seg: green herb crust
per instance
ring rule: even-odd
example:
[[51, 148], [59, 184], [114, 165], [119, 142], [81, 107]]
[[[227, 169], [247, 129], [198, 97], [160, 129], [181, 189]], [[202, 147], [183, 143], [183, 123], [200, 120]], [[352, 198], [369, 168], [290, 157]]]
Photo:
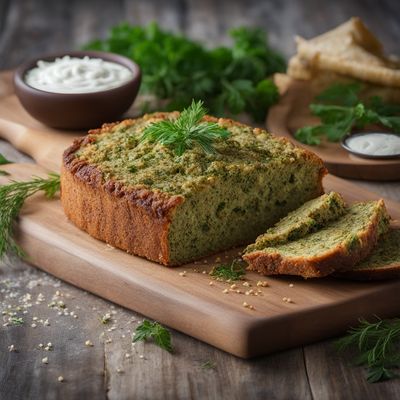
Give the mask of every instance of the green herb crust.
[[400, 276], [400, 229], [390, 229], [388, 233], [383, 236], [370, 256], [355, 266], [352, 270], [343, 272], [337, 276], [339, 276], [348, 278], [365, 280], [372, 279], [387, 279]]
[[[176, 265], [236, 246], [251, 243], [262, 232], [289, 212], [322, 193], [321, 179], [326, 172], [321, 160], [311, 153], [296, 147], [286, 140], [277, 138], [260, 129], [256, 129], [228, 120], [205, 116], [202, 121], [216, 123], [229, 132], [228, 138], [216, 138], [213, 142], [214, 151], [208, 154], [196, 144], [179, 156], [169, 147], [156, 142], [140, 141], [143, 130], [152, 123], [167, 119], [174, 120], [179, 117], [179, 112], [150, 114], [138, 119], [105, 126], [99, 130], [91, 131], [86, 138], [76, 143], [64, 154], [64, 188], [62, 192], [62, 200], [67, 216], [83, 229], [88, 231], [94, 236], [115, 246], [168, 265]], [[121, 217], [111, 219], [104, 207], [106, 202], [97, 198], [96, 192], [107, 192], [107, 199], [113, 198], [117, 203], [109, 210], [120, 213]], [[140, 213], [147, 213], [135, 225], [129, 226], [130, 218], [134, 219], [140, 207]], [[85, 194], [85, 199], [77, 197], [77, 184], [81, 195]], [[126, 211], [134, 202], [136, 211]], [[157, 229], [157, 237], [150, 237]], [[147, 246], [147, 240], [151, 240], [153, 244]], [[120, 234], [125, 237], [117, 239]]]
[[389, 218], [383, 200], [359, 203], [352, 205], [344, 215], [335, 221], [329, 223], [317, 232], [311, 233], [297, 240], [255, 251], [244, 255], [245, 260], [250, 263], [250, 269], [254, 269], [265, 274], [290, 274], [311, 277], [326, 276], [337, 270], [351, 269], [360, 261], [369, 255], [376, 244], [378, 238], [387, 232], [389, 225]]
[[267, 232], [258, 237], [255, 243], [247, 247], [245, 251], [247, 253], [298, 239], [325, 226], [329, 221], [336, 220], [345, 213], [345, 204], [343, 199], [339, 193], [332, 192], [309, 201], [290, 213], [282, 219], [273, 227], [267, 230]]

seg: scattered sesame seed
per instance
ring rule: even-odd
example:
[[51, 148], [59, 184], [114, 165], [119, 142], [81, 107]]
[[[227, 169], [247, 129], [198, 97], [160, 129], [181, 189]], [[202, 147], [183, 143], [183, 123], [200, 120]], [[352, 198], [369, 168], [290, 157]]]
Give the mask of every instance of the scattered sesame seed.
[[204, 270], [203, 269], [202, 274], [206, 274], [208, 272]]
[[179, 274], [181, 277], [185, 277], [186, 275], [186, 271], [182, 271], [184, 272], [180, 272]]
[[63, 376], [59, 376], [58, 378], [58, 382], [64, 382], [64, 377]]
[[89, 347], [93, 347], [93, 344], [90, 340], [86, 340], [85, 343], [85, 345]]
[[39, 348], [43, 348], [44, 346], [41, 342], [38, 346]]
[[125, 354], [125, 358], [130, 358], [131, 356], [131, 354], [127, 353]]
[[253, 310], [254, 310], [254, 306], [251, 305], [246, 302], [243, 302], [243, 307]]
[[116, 369], [117, 373], [121, 374], [125, 372], [124, 371], [122, 368], [118, 368]]
[[48, 357], [46, 357], [42, 359], [42, 363], [44, 364], [48, 364]]
[[140, 359], [144, 359], [144, 355], [140, 355], [139, 357]]
[[237, 287], [237, 285], [235, 284], [233, 284], [229, 287], [232, 289], [236, 289]]
[[290, 288], [293, 288], [294, 286], [293, 282], [292, 284], [291, 282], [289, 285]]
[[209, 283], [209, 286], [213, 286], [214, 284], [211, 280]]
[[229, 293], [229, 290], [228, 289], [224, 289], [223, 292], [225, 294]]
[[33, 321], [37, 321], [38, 319], [38, 317], [33, 317], [32, 319]]
[[9, 346], [8, 349], [9, 352], [16, 352], [15, 344], [14, 346], [13, 344]]
[[249, 282], [245, 281], [245, 283], [244, 281], [242, 285], [246, 287], [250, 287], [251, 286]]
[[268, 282], [264, 281], [258, 281], [257, 284], [258, 287], [267, 287], [269, 286]]
[[33, 323], [31, 325], [32, 328], [36, 328], [37, 326], [37, 324]]

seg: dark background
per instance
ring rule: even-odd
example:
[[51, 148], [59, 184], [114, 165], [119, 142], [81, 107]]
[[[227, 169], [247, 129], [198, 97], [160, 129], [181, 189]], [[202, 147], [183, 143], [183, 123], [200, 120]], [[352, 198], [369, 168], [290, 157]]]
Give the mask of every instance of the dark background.
[[[138, 344], [135, 351], [131, 348], [130, 335], [136, 324], [132, 319], [141, 320], [144, 316], [118, 307], [74, 287], [57, 281], [19, 259], [7, 264], [0, 263], [0, 310], [29, 291], [34, 298], [42, 292], [47, 301], [33, 307], [26, 316], [28, 323], [22, 326], [0, 327], [0, 400], [24, 399], [116, 399], [266, 399], [336, 399], [400, 399], [400, 379], [371, 385], [366, 382], [363, 368], [353, 366], [353, 354], [338, 354], [330, 340], [300, 347], [253, 360], [242, 360], [178, 332], [171, 332], [176, 351], [172, 355], [151, 344]], [[11, 69], [31, 57], [49, 52], [75, 49], [90, 40], [105, 36], [110, 27], [123, 21], [141, 25], [155, 20], [163, 27], [176, 32], [182, 32], [211, 46], [227, 42], [227, 29], [241, 25], [262, 27], [268, 31], [271, 43], [288, 57], [295, 52], [293, 36], [299, 34], [309, 38], [332, 28], [353, 16], [360, 16], [384, 43], [387, 50], [400, 54], [400, 0], [333, 1], [311, 0], [298, 1], [180, 0], [165, 1], [91, 0], [0, 0], [0, 69]], [[57, 289], [63, 294], [68, 307], [77, 311], [80, 318], [60, 317], [47, 306]], [[399, 183], [359, 183], [389, 198], [400, 200]], [[31, 160], [0, 140], [0, 151], [13, 161], [26, 162]], [[101, 316], [112, 311], [119, 328], [110, 333], [99, 321]], [[32, 315], [50, 319], [52, 326], [32, 328], [30, 324]], [[54, 344], [54, 352], [45, 352], [36, 346], [50, 341]], [[202, 366], [207, 360], [215, 364], [215, 368], [205, 370]], [[88, 349], [83, 343], [90, 338], [95, 346]], [[9, 353], [8, 348], [13, 343], [19, 353]], [[40, 360], [49, 356], [49, 364], [44, 366]], [[66, 377], [62, 385], [56, 380], [59, 375]], [[124, 357], [127, 352], [133, 355], [128, 360]], [[112, 342], [104, 342], [107, 337], [113, 338]], [[32, 281], [39, 284], [30, 288]], [[138, 354], [144, 354], [145, 359], [140, 359]], [[124, 373], [117, 371], [122, 366]]]
[[0, 70], [14, 67], [32, 55], [55, 51], [76, 49], [82, 44], [92, 39], [105, 36], [111, 26], [122, 21], [128, 21], [135, 24], [145, 24], [151, 21], [157, 21], [163, 27], [176, 32], [182, 32], [195, 39], [214, 45], [228, 42], [226, 32], [229, 28], [241, 25], [262, 27], [268, 31], [271, 43], [288, 57], [295, 51], [293, 38], [296, 33], [309, 38], [336, 26], [352, 16], [360, 16], [385, 44], [388, 51], [399, 53], [400, 23], [400, 0], [338, 0], [334, 1], [314, 0], [272, 0], [268, 1], [256, 0], [145, 0], [141, 1], [123, 0], [0, 0]]

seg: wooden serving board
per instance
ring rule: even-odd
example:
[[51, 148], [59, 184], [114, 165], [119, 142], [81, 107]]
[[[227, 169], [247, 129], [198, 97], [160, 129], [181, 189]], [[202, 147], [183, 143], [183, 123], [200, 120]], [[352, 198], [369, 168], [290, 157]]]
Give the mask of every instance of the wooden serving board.
[[[384, 317], [398, 315], [400, 308], [398, 293], [400, 289], [400, 280], [374, 283], [359, 283], [332, 279], [308, 280], [285, 277], [265, 279], [254, 273], [249, 273], [245, 276], [250, 287], [243, 286], [241, 280], [237, 284], [242, 293], [230, 292], [224, 295], [223, 290], [231, 288], [228, 283], [214, 281], [211, 287], [208, 272], [220, 260], [228, 262], [237, 256], [238, 249], [195, 263], [172, 269], [161, 266], [110, 247], [81, 231], [68, 221], [64, 215], [59, 200], [47, 200], [37, 194], [24, 206], [18, 225], [18, 240], [28, 255], [28, 261], [39, 268], [59, 278], [121, 305], [139, 312], [162, 323], [240, 357], [247, 358], [311, 342], [341, 333], [361, 317], [370, 317], [375, 314]], [[19, 180], [28, 179], [33, 175], [45, 175], [48, 170], [58, 171], [63, 150], [77, 134], [52, 130], [42, 126], [27, 115], [4, 80], [0, 87], [0, 121], [0, 136], [10, 141], [17, 148], [32, 156], [38, 164], [9, 164], [1, 167], [11, 173], [11, 177], [0, 177], [0, 185], [10, 178]], [[325, 180], [325, 189], [342, 192], [348, 202], [365, 199], [375, 199], [376, 195], [338, 178], [329, 175]], [[387, 200], [388, 208], [393, 218], [400, 219], [400, 204]], [[259, 288], [262, 292], [257, 296], [243, 294], [246, 290]], [[259, 280], [267, 281], [270, 286], [261, 288], [256, 285]], [[253, 306], [254, 310], [243, 307], [244, 301]], [[292, 303], [282, 302], [283, 297], [291, 297]]]
[[311, 114], [309, 109], [309, 105], [317, 94], [306, 81], [295, 80], [283, 74], [276, 74], [275, 80], [281, 92], [282, 96], [279, 102], [270, 109], [267, 120], [267, 129], [274, 134], [289, 138], [292, 142], [309, 150], [312, 151], [322, 158], [330, 173], [345, 178], [386, 181], [400, 180], [400, 159], [386, 160], [374, 160], [357, 157], [349, 153], [342, 147], [340, 143], [335, 143], [324, 141], [319, 146], [308, 146], [301, 143], [294, 139], [294, 133], [300, 128], [307, 125], [314, 125], [319, 123], [319, 119]]

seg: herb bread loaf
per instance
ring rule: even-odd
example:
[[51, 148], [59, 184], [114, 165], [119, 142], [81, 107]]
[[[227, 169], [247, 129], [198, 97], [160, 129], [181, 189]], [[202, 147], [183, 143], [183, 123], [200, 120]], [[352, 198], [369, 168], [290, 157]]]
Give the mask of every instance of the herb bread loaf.
[[346, 278], [362, 280], [380, 280], [400, 277], [400, 229], [390, 229], [388, 233], [381, 238], [370, 256], [355, 266], [352, 270], [341, 272], [337, 276]]
[[255, 243], [250, 245], [245, 250], [245, 254], [250, 252], [301, 238], [310, 233], [316, 231], [326, 225], [330, 221], [335, 220], [346, 212], [346, 205], [341, 195], [335, 192], [331, 192], [309, 201], [283, 218], [265, 233], [261, 235], [257, 238]]
[[243, 257], [249, 264], [249, 269], [260, 272], [265, 275], [283, 274], [298, 275], [306, 278], [326, 276], [336, 271], [352, 269], [356, 264], [368, 256], [375, 246], [380, 236], [387, 232], [389, 224], [389, 218], [383, 200], [355, 204], [348, 208], [347, 212], [338, 219], [329, 223], [321, 229], [296, 240], [247, 253]]
[[150, 124], [168, 119], [175, 120], [180, 114], [176, 113], [157, 113], [119, 123], [103, 125], [101, 129], [93, 130], [85, 137], [76, 141], [65, 151], [61, 177], [61, 200], [65, 213], [71, 221], [94, 237], [126, 251], [166, 265], [178, 265], [234, 246], [250, 244], [260, 234], [292, 210], [323, 193], [322, 178], [327, 173], [321, 160], [312, 153], [294, 146], [288, 141], [274, 136], [260, 129], [247, 126], [230, 120], [205, 116], [203, 120], [217, 123], [229, 131], [229, 138], [218, 138], [213, 144], [215, 151], [211, 153], [204, 152], [199, 146], [194, 146], [179, 156], [168, 147], [156, 142], [140, 141], [143, 130]]

